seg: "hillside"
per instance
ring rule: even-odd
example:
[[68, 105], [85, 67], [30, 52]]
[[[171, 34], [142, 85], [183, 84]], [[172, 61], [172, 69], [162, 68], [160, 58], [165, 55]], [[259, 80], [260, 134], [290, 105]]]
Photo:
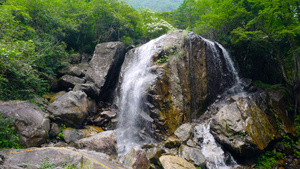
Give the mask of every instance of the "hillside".
[[135, 8], [137, 8], [142, 7], [151, 9], [153, 11], [159, 12], [166, 11], [170, 11], [174, 10], [179, 7], [183, 0], [126, 0], [126, 2]]

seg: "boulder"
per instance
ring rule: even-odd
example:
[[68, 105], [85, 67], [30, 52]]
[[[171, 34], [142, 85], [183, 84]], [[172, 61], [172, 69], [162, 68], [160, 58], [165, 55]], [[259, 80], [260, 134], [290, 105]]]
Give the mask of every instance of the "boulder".
[[159, 160], [163, 167], [163, 168], [168, 169], [196, 169], [196, 167], [192, 164], [181, 158], [176, 156], [166, 155], [164, 155], [160, 157]]
[[160, 148], [156, 147], [151, 147], [153, 148], [149, 148], [146, 152], [146, 155], [148, 159], [149, 159], [152, 164], [156, 164], [157, 165], [158, 160], [159, 162], [159, 158], [162, 154], [162, 150]]
[[94, 85], [96, 84], [91, 83], [87, 83], [85, 84], [76, 84], [74, 88], [73, 87], [73, 91], [84, 91], [87, 95], [89, 97], [93, 99], [95, 99], [99, 96], [100, 90]]
[[81, 139], [77, 141], [76, 141], [75, 145], [79, 148], [86, 148], [90, 150], [95, 150], [93, 151], [101, 152], [107, 154], [111, 156], [117, 156], [117, 140], [115, 131], [111, 130], [112, 131], [105, 131], [97, 134], [90, 137]]
[[76, 66], [73, 66], [69, 68], [70, 72], [71, 75], [74, 76], [78, 77], [82, 77], [83, 73], [81, 69], [80, 68]]
[[97, 45], [95, 49], [93, 57], [89, 64], [89, 67], [86, 73], [86, 79], [96, 84], [97, 87], [101, 89], [100, 94], [100, 99], [105, 100], [107, 100], [111, 93], [113, 92], [118, 81], [119, 74], [121, 67], [122, 64], [124, 60], [125, 52], [125, 45], [121, 42], [109, 42], [105, 43], [102, 43]]
[[168, 137], [168, 138], [164, 143], [164, 147], [169, 148], [175, 148], [180, 146], [181, 142], [180, 140], [176, 138], [171, 136], [172, 137]]
[[81, 84], [85, 83], [85, 80], [78, 77], [73, 76], [69, 75], [65, 75], [61, 77], [58, 82], [62, 87], [63, 88], [65, 89], [72, 88], [77, 84]]
[[50, 117], [53, 121], [64, 124], [69, 127], [81, 127], [84, 120], [88, 113], [88, 101], [87, 96], [84, 92], [80, 91], [71, 91], [61, 96], [53, 102], [49, 104], [48, 109], [48, 111], [51, 113]]
[[48, 133], [50, 129], [50, 122], [47, 114], [44, 113], [38, 106], [34, 104], [29, 101], [11, 101], [9, 102], [0, 102], [0, 113], [2, 114], [3, 118], [11, 118], [15, 119], [15, 124], [18, 131], [19, 136], [21, 145], [28, 147], [36, 146], [40, 146], [41, 144], [45, 143], [48, 137]]
[[56, 123], [52, 123], [51, 126], [50, 133], [50, 137], [55, 138], [53, 137], [57, 137], [60, 132], [61, 132], [60, 129], [59, 125]]
[[189, 147], [184, 145], [180, 145], [182, 146], [179, 149], [179, 156], [184, 159], [191, 162], [195, 165], [199, 166], [200, 167], [205, 167], [206, 163], [206, 161], [205, 157], [202, 153], [200, 149], [196, 148]]
[[[214, 42], [209, 41], [196, 34], [179, 30], [160, 37], [155, 43], [150, 42], [127, 52], [120, 74], [120, 85], [124, 83], [125, 73], [129, 68], [135, 59], [137, 54], [143, 52], [141, 49], [146, 50], [150, 49], [155, 52], [151, 57], [151, 65], [147, 68], [150, 72], [150, 76], [156, 76], [151, 85], [145, 90], [145, 95], [143, 99], [146, 100], [147, 111], [141, 106], [139, 113], [144, 111], [148, 113], [151, 118], [146, 119], [152, 119], [153, 123], [152, 127], [156, 133], [162, 133], [162, 135], [156, 134], [156, 137], [164, 140], [163, 135], [171, 136], [180, 125], [200, 116], [207, 106], [214, 101], [218, 94], [222, 93], [234, 83], [233, 74], [228, 70], [222, 49]], [[144, 49], [145, 46], [153, 43], [153, 46], [147, 46], [148, 48]]]
[[54, 168], [88, 168], [103, 169], [107, 168], [120, 169], [125, 169], [112, 160], [110, 157], [105, 154], [93, 151], [82, 150], [78, 150], [74, 148], [68, 147], [44, 147], [42, 148], [35, 148], [20, 150], [22, 149], [9, 149], [0, 151], [0, 156], [4, 158], [2, 166], [0, 163], [0, 168], [5, 169], [15, 169], [28, 168], [32, 169], [45, 168], [45, 164], [49, 168], [53, 167]]
[[85, 134], [82, 130], [75, 129], [69, 128], [63, 130], [64, 139], [67, 143], [71, 143], [71, 142], [75, 143], [78, 140], [84, 138]]
[[182, 125], [174, 132], [174, 133], [176, 137], [180, 139], [182, 141], [187, 141], [190, 137], [193, 131], [193, 125], [191, 124], [187, 123]]
[[130, 169], [149, 169], [150, 167], [150, 163], [146, 156], [146, 154], [145, 150], [141, 149], [137, 147], [134, 147], [125, 155], [123, 165]]
[[[225, 104], [213, 117], [211, 123], [211, 132], [216, 139], [220, 143], [234, 154], [240, 157], [252, 157], [256, 155], [267, 147], [271, 141], [281, 138], [281, 133], [287, 133], [294, 134], [295, 129], [292, 123], [291, 124], [292, 117], [285, 113], [288, 106], [283, 104], [284, 99], [279, 99], [276, 104], [272, 104], [278, 97], [274, 98], [271, 93], [259, 91], [246, 97], [235, 97]], [[281, 104], [281, 108], [277, 106]]]

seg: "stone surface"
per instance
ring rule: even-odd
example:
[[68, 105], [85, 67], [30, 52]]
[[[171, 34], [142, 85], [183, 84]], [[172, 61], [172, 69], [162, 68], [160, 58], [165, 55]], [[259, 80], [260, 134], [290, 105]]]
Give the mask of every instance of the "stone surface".
[[87, 96], [84, 92], [80, 91], [71, 91], [61, 96], [53, 102], [49, 104], [48, 109], [48, 110], [51, 114], [50, 117], [53, 121], [64, 124], [68, 127], [72, 127], [76, 128], [77, 127], [81, 127], [82, 125], [83, 120], [84, 120], [88, 113], [88, 101]]
[[86, 79], [96, 84], [97, 87], [101, 89], [100, 96], [103, 100], [107, 99], [113, 91], [118, 81], [118, 78], [122, 63], [123, 63], [125, 54], [125, 45], [121, 42], [108, 42], [106, 43], [102, 43], [97, 45], [95, 49], [93, 57], [89, 64], [89, 67], [86, 73]]
[[78, 140], [84, 138], [85, 134], [82, 130], [75, 129], [69, 128], [63, 130], [64, 139], [67, 143], [71, 143], [71, 142], [75, 143]]
[[86, 93], [88, 97], [95, 99], [99, 96], [100, 92], [100, 88], [99, 90], [95, 85], [96, 84], [91, 83], [88, 83], [84, 84], [76, 84], [74, 88], [73, 87], [73, 91], [82, 91]]
[[62, 87], [63, 88], [65, 89], [72, 88], [77, 84], [82, 84], [86, 81], [85, 80], [78, 77], [67, 75], [65, 75], [61, 77], [58, 82]]
[[149, 159], [152, 164], [157, 164], [158, 160], [159, 162], [159, 158], [162, 154], [162, 150], [161, 149], [157, 147], [152, 147], [154, 148], [150, 148], [146, 151], [146, 155], [148, 159]]
[[205, 157], [202, 153], [200, 149], [189, 147], [184, 145], [180, 145], [182, 146], [179, 149], [179, 156], [184, 159], [191, 162], [196, 165], [200, 167], [205, 167], [206, 163], [206, 161]]
[[190, 137], [192, 133], [193, 129], [193, 125], [188, 123], [181, 125], [174, 133], [176, 137], [180, 139], [182, 141], [187, 141]]
[[123, 164], [129, 169], [149, 169], [150, 167], [150, 163], [146, 156], [146, 154], [145, 150], [141, 149], [137, 147], [134, 147], [125, 155]]
[[101, 152], [107, 154], [111, 156], [117, 156], [117, 140], [115, 131], [111, 130], [112, 131], [105, 131], [87, 138], [85, 138], [81, 139], [76, 142], [76, 146], [82, 149], [82, 148], [86, 148], [90, 150], [95, 150], [93, 151]]
[[50, 133], [50, 137], [57, 137], [57, 135], [61, 132], [60, 129], [59, 125], [56, 123], [52, 123], [51, 126]]
[[176, 138], [171, 136], [172, 137], [168, 137], [168, 139], [164, 142], [164, 146], [167, 148], [175, 148], [180, 146], [181, 142], [180, 140]]
[[3, 117], [6, 118], [11, 118], [15, 119], [15, 124], [18, 131], [19, 136], [21, 145], [28, 147], [36, 146], [40, 146], [41, 144], [45, 143], [48, 137], [48, 133], [50, 129], [50, 122], [48, 117], [38, 106], [34, 104], [29, 101], [19, 101], [1, 102], [0, 100], [0, 111]]
[[113, 169], [125, 169], [115, 162], [108, 156], [102, 153], [92, 151], [82, 150], [78, 150], [74, 148], [68, 147], [63, 148], [61, 147], [45, 147], [43, 148], [34, 148], [22, 150], [20, 149], [9, 149], [0, 151], [0, 156], [4, 156], [4, 161], [3, 165], [0, 165], [0, 169], [12, 169], [27, 168], [34, 169], [43, 168], [42, 164], [45, 163], [47, 158], [50, 165], [51, 163], [56, 168], [64, 168], [63, 165], [65, 164], [70, 165], [75, 164], [76, 168], [81, 168], [81, 167], [85, 168], [104, 169], [110, 168]]
[[234, 154], [241, 157], [248, 157], [256, 155], [268, 146], [271, 141], [276, 139], [281, 138], [281, 132], [294, 134], [295, 130], [295, 127], [291, 121], [293, 117], [286, 114], [286, 110], [289, 104], [284, 104], [285, 101], [280, 93], [274, 92], [262, 92], [260, 91], [244, 97], [240, 96], [230, 100], [227, 104], [223, 104], [223, 107], [213, 116], [211, 124], [211, 132], [220, 143]]
[[[233, 78], [225, 66], [226, 63], [220, 48], [213, 42], [209, 42], [203, 38], [195, 34], [184, 31], [176, 31], [166, 35], [157, 44], [163, 43], [162, 45], [152, 46], [159, 51], [152, 56], [152, 67], [148, 70], [152, 73], [157, 76], [154, 82], [146, 93], [147, 102], [146, 103], [150, 112], [149, 114], [153, 122], [153, 127], [155, 131], [157, 130], [163, 135], [158, 134], [155, 136], [165, 140], [164, 135], [170, 136], [181, 124], [189, 121], [193, 118], [197, 118], [203, 113], [207, 106], [213, 102], [217, 95], [223, 93], [233, 82]], [[131, 64], [135, 54], [136, 50], [132, 48], [126, 55], [120, 74], [120, 84], [122, 84], [123, 73]], [[211, 50], [211, 46], [216, 46], [218, 57], [214, 55], [216, 54]], [[161, 62], [161, 60], [166, 60], [166, 62]]]
[[164, 155], [160, 157], [159, 160], [163, 167], [163, 168], [168, 169], [196, 169], [196, 167], [192, 164], [181, 158], [176, 156], [166, 155]]

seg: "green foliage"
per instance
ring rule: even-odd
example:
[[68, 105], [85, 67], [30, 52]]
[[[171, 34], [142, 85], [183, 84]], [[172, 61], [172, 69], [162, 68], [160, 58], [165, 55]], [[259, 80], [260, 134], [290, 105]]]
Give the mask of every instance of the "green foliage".
[[298, 115], [295, 115], [295, 119], [296, 133], [299, 138], [300, 136], [300, 114], [296, 114]]
[[266, 152], [259, 156], [258, 159], [256, 168], [263, 169], [273, 169], [275, 166], [277, 162], [277, 159], [279, 159], [283, 158], [284, 154], [283, 154], [279, 152], [274, 153], [270, 151], [266, 151]]
[[65, 139], [64, 138], [63, 130], [67, 128], [66, 127], [64, 124], [61, 124], [60, 128], [60, 132], [57, 137], [58, 141], [59, 140]]
[[49, 157], [47, 155], [42, 163], [41, 161], [41, 167], [38, 169], [51, 169], [55, 168], [55, 165], [50, 163], [49, 161]]
[[14, 120], [10, 118], [3, 118], [1, 112], [0, 113], [0, 149], [3, 148], [13, 148], [11, 147], [17, 148], [19, 147], [18, 140], [19, 142], [19, 138], [17, 134], [16, 135], [14, 131], [15, 129], [14, 124]]
[[126, 0], [127, 3], [131, 5], [135, 8], [137, 9], [141, 7], [150, 9], [150, 10], [158, 12], [165, 11], [171, 11], [177, 8], [183, 1], [184, 0]]

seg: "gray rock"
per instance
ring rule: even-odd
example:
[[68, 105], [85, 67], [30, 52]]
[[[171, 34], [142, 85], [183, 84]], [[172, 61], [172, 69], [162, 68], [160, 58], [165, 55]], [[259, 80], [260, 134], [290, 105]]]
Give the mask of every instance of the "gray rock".
[[74, 142], [74, 143], [78, 140], [84, 138], [85, 134], [82, 130], [78, 130], [70, 128], [65, 129], [63, 130], [64, 140], [68, 143]]
[[79, 139], [81, 140], [76, 141], [75, 145], [80, 148], [86, 148], [90, 150], [95, 150], [93, 151], [101, 152], [107, 154], [111, 156], [117, 156], [117, 140], [115, 131], [111, 130], [112, 131], [105, 131], [87, 138]]
[[107, 97], [109, 97], [111, 93], [114, 89], [118, 81], [119, 74], [121, 67], [122, 64], [124, 60], [125, 52], [125, 45], [121, 42], [108, 42], [106, 43], [102, 43], [97, 45], [95, 49], [93, 57], [89, 64], [90, 65], [86, 73], [86, 79], [96, 84], [97, 87], [101, 89], [101, 90], [100, 94], [102, 99], [107, 99]]
[[77, 84], [81, 84], [85, 83], [85, 80], [78, 77], [67, 75], [65, 75], [59, 79], [58, 83], [65, 89], [72, 88]]
[[184, 159], [193, 163], [198, 166], [203, 167], [206, 165], [206, 161], [205, 157], [202, 153], [200, 149], [188, 147], [189, 146], [182, 145], [179, 149], [179, 156]]
[[157, 147], [152, 147], [154, 148], [151, 148], [146, 151], [146, 155], [148, 159], [149, 159], [151, 163], [156, 164], [158, 162], [159, 158], [162, 154], [162, 150], [161, 149]]
[[64, 124], [69, 127], [81, 127], [82, 125], [83, 120], [84, 120], [88, 113], [88, 101], [87, 96], [84, 92], [80, 91], [71, 91], [61, 96], [53, 102], [49, 104], [48, 109], [49, 112], [51, 113], [50, 118], [54, 121]]
[[99, 90], [95, 85], [96, 84], [89, 83], [85, 83], [87, 84], [79, 84], [75, 85], [75, 88], [74, 86], [73, 91], [84, 91], [87, 95], [87, 96], [92, 98], [95, 99], [99, 96], [100, 92], [100, 88]]
[[59, 125], [56, 123], [52, 123], [50, 131], [50, 137], [57, 137], [57, 135], [61, 132], [60, 129]]
[[134, 147], [125, 155], [123, 165], [130, 169], [149, 169], [150, 167], [150, 161], [147, 159], [145, 150], [141, 149], [137, 147]]
[[97, 105], [95, 100], [88, 100], [88, 112], [90, 116], [92, 116], [96, 114], [97, 114]]
[[76, 66], [72, 66], [74, 67], [70, 67], [70, 74], [74, 76], [81, 77], [83, 74], [82, 70], [78, 67]]
[[168, 169], [196, 169], [196, 167], [192, 164], [181, 158], [176, 156], [166, 155], [164, 155], [160, 157], [159, 160], [163, 167], [163, 168]]
[[0, 100], [0, 111], [3, 117], [6, 118], [11, 118], [15, 119], [15, 124], [18, 131], [19, 136], [21, 145], [29, 147], [35, 146], [39, 146], [44, 143], [45, 143], [48, 137], [48, 133], [50, 129], [50, 122], [47, 114], [44, 113], [38, 106], [34, 104], [29, 101], [19, 101], [1, 102]]
[[70, 165], [75, 164], [76, 168], [80, 168], [83, 166], [86, 168], [105, 169], [109, 168], [116, 169], [125, 169], [115, 162], [108, 156], [102, 153], [92, 151], [82, 150], [78, 150], [74, 148], [68, 147], [44, 147], [42, 148], [35, 148], [22, 150], [20, 149], [9, 149], [0, 151], [0, 156], [4, 156], [4, 162], [2, 166], [0, 164], [1, 169], [13, 169], [26, 168], [35, 169], [42, 168], [46, 161], [48, 161], [48, 164], [52, 164], [56, 169], [61, 168], [65, 164]]
[[176, 137], [180, 139], [182, 141], [187, 141], [190, 137], [192, 133], [193, 129], [193, 125], [188, 123], [181, 125], [174, 133]]
[[168, 139], [164, 142], [164, 146], [167, 148], [175, 148], [180, 146], [181, 142], [180, 140], [176, 138], [171, 136], [172, 137], [168, 137]]
[[102, 117], [103, 116], [105, 118], [111, 119], [112, 118], [116, 117], [117, 114], [116, 111], [105, 111], [100, 113]]

